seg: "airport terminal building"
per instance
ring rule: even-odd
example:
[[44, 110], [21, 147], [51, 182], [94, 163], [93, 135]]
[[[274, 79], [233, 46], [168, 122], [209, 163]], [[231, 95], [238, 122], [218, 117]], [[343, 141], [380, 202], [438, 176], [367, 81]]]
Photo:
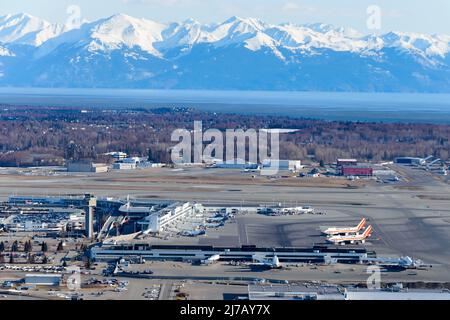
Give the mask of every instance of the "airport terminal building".
[[229, 247], [169, 245], [152, 245], [148, 243], [128, 242], [121, 243], [105, 243], [94, 246], [90, 249], [90, 255], [93, 260], [98, 261], [117, 261], [121, 259], [129, 259], [131, 260], [143, 258], [149, 260], [198, 261], [196, 262], [206, 261], [212, 257], [217, 257], [216, 261], [253, 261], [255, 256], [266, 259], [269, 259], [277, 256], [280, 262], [303, 263], [360, 263], [371, 258], [376, 258], [376, 253], [362, 248], [351, 248], [319, 247], [319, 246], [307, 248], [259, 248], [255, 246]]

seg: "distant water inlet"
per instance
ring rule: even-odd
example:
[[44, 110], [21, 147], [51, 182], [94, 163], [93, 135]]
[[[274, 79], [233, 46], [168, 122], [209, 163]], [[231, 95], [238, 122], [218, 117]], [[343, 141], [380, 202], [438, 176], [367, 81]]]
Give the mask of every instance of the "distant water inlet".
[[382, 93], [309, 92], [243, 91], [168, 90], [95, 89], [0, 88], [0, 105], [75, 107], [88, 108], [145, 108], [150, 109], [164, 107], [189, 107], [208, 112], [286, 116], [300, 118], [309, 118], [338, 121], [390, 122], [450, 124], [450, 94]]

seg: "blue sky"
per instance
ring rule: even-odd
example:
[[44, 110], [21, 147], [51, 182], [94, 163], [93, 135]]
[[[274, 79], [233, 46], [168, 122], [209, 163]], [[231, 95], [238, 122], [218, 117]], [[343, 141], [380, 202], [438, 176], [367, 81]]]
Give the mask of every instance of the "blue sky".
[[352, 27], [364, 33], [372, 32], [366, 28], [367, 15], [366, 10], [369, 5], [378, 5], [381, 9], [382, 16], [380, 33], [393, 30], [432, 33], [443, 33], [450, 34], [450, 0], [296, 0], [16, 0], [12, 1], [2, 0], [0, 4], [0, 14], [26, 12], [53, 22], [65, 22], [68, 16], [66, 12], [69, 5], [76, 5], [80, 7], [83, 18], [91, 21], [117, 13], [125, 13], [133, 16], [146, 18], [163, 22], [172, 21], [181, 21], [191, 17], [202, 22], [212, 22], [223, 21], [233, 15], [258, 18], [271, 23], [291, 22], [299, 24], [317, 22], [331, 23], [337, 26], [345, 26]]

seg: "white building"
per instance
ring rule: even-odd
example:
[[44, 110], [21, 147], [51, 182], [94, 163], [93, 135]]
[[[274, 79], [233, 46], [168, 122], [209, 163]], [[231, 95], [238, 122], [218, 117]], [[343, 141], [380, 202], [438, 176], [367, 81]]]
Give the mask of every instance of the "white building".
[[128, 157], [127, 153], [122, 152], [118, 151], [119, 152], [111, 152], [106, 154], [106, 155], [110, 155], [111, 156], [115, 159], [117, 160], [121, 160], [126, 158]]
[[274, 160], [268, 159], [263, 162], [263, 167], [266, 168], [270, 167], [273, 168], [278, 168], [278, 170], [287, 171], [291, 171], [295, 172], [303, 168], [300, 160]]
[[174, 204], [155, 213], [146, 217], [143, 221], [139, 223], [143, 225], [143, 229], [145, 233], [153, 233], [160, 232], [166, 226], [177, 221], [177, 220], [190, 215], [203, 212], [203, 206], [200, 204], [193, 204], [188, 202], [183, 204]]
[[137, 168], [137, 167], [136, 163], [129, 163], [117, 162], [113, 164], [113, 169], [116, 170], [133, 170]]
[[118, 170], [133, 170], [139, 168], [157, 168], [165, 166], [163, 165], [165, 164], [157, 163], [153, 163], [147, 160], [147, 158], [143, 157], [130, 157], [120, 160], [113, 164], [113, 169]]
[[63, 221], [59, 222], [51, 222], [53, 223], [37, 221], [27, 220], [22, 222], [16, 223], [7, 224], [6, 226], [9, 231], [16, 232], [60, 232], [65, 230], [67, 223]]
[[147, 161], [147, 159], [142, 157], [128, 157], [130, 158], [126, 158], [121, 161], [124, 163], [131, 163], [136, 164]]

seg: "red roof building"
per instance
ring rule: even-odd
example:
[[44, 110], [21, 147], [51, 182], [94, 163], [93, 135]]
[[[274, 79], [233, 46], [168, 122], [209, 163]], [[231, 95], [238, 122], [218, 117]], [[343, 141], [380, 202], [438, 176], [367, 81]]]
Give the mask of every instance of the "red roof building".
[[349, 166], [345, 166], [347, 167], [342, 167], [341, 171], [342, 175], [347, 176], [373, 176], [373, 168], [369, 167]]

